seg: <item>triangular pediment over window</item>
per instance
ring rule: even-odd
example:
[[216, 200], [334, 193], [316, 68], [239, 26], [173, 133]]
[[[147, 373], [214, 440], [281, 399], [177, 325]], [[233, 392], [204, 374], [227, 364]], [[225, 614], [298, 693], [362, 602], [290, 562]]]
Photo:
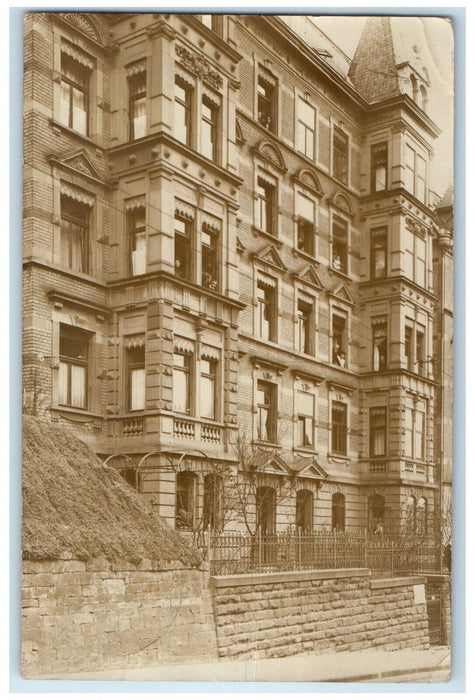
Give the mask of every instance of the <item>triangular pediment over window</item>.
[[342, 283], [336, 287], [333, 291], [329, 292], [329, 295], [334, 297], [341, 301], [342, 301], [348, 304], [354, 305], [354, 301], [345, 284]]
[[292, 464], [292, 470], [300, 477], [312, 478], [320, 480], [328, 478], [328, 473], [318, 463], [315, 457], [297, 457]]
[[86, 152], [82, 149], [60, 156], [50, 156], [49, 161], [58, 166], [69, 170], [93, 180], [104, 185], [104, 179], [100, 172], [99, 172]]
[[309, 264], [304, 267], [298, 272], [294, 273], [294, 275], [298, 280], [311, 286], [319, 290], [323, 289], [323, 286], [317, 274], [313, 265]]
[[280, 256], [275, 247], [271, 244], [266, 246], [262, 249], [256, 253], [254, 255], [255, 260], [263, 264], [271, 266], [282, 271], [286, 271], [286, 268]]
[[252, 456], [251, 461], [251, 465], [256, 471], [263, 472], [267, 474], [280, 475], [284, 476], [289, 474], [291, 471], [288, 464], [278, 455], [274, 452], [261, 449], [257, 449]]

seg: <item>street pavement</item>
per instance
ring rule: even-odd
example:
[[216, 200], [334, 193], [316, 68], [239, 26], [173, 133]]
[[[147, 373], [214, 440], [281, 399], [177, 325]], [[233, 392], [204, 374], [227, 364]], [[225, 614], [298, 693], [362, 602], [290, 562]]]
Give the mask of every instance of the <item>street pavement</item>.
[[448, 683], [450, 679], [450, 649], [446, 647], [432, 647], [427, 650], [406, 649], [395, 651], [368, 650], [356, 652], [341, 652], [329, 654], [312, 654], [270, 659], [223, 660], [204, 663], [171, 664], [155, 667], [95, 671], [55, 675], [54, 679], [68, 680], [151, 681], [207, 682], [212, 681], [229, 682], [390, 682]]

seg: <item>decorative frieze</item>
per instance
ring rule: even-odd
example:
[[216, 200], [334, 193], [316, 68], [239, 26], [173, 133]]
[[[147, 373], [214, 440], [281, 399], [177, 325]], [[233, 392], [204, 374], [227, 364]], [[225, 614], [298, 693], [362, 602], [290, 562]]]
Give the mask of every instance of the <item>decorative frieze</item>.
[[223, 80], [220, 74], [212, 69], [208, 61], [202, 57], [192, 53], [182, 45], [178, 44], [176, 46], [176, 53], [185, 68], [208, 84], [216, 89], [221, 89], [223, 82]]

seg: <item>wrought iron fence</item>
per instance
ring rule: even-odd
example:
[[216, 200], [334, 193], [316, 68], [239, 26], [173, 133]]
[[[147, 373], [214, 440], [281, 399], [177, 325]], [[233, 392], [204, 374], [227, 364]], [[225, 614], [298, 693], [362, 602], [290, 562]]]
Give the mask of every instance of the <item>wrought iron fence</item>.
[[374, 577], [390, 577], [428, 572], [435, 572], [439, 570], [439, 550], [437, 546], [424, 543], [401, 542], [386, 535], [371, 535], [367, 533], [344, 533], [335, 531], [302, 535], [298, 534], [252, 535], [231, 533], [211, 534], [206, 538], [205, 554], [210, 563], [210, 573], [215, 575], [320, 569], [347, 568], [370, 568]]

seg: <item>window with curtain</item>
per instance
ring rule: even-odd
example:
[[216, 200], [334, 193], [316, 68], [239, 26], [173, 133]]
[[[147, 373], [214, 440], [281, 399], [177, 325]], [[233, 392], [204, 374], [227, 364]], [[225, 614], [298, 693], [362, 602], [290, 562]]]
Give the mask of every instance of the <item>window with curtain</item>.
[[60, 120], [62, 124], [84, 135], [88, 134], [88, 93], [90, 69], [67, 54], [62, 51], [61, 58], [61, 86], [60, 109]]
[[257, 324], [258, 322], [257, 333], [258, 337], [264, 340], [275, 341], [275, 318], [274, 313], [276, 288], [271, 280], [268, 281], [263, 279], [258, 281], [257, 288]]
[[272, 235], [275, 235], [274, 212], [275, 206], [276, 186], [261, 178], [258, 178], [257, 187], [258, 217], [257, 224], [257, 228]]
[[296, 395], [297, 423], [297, 446], [302, 447], [312, 447], [314, 444], [314, 395], [299, 390]]
[[60, 257], [61, 265], [75, 271], [84, 273], [88, 273], [88, 244], [90, 212], [90, 207], [67, 196], [61, 195], [61, 221], [60, 244]]
[[311, 332], [312, 326], [312, 321], [313, 305], [299, 298], [297, 308], [298, 330], [298, 348], [301, 353], [311, 354], [313, 345], [312, 344], [312, 336]]
[[372, 494], [368, 499], [368, 528], [369, 532], [377, 534], [383, 534], [385, 522], [385, 501], [384, 497], [378, 494]]
[[387, 343], [387, 320], [378, 320], [372, 323], [372, 337], [373, 341], [372, 346], [372, 359], [373, 371], [377, 372], [387, 370], [388, 366]]
[[128, 411], [141, 411], [145, 409], [145, 347], [142, 345], [138, 347], [130, 347], [127, 351], [128, 372], [129, 382], [129, 400]]
[[388, 185], [388, 146], [387, 142], [375, 144], [371, 147], [371, 188], [372, 192], [377, 192], [386, 190]]
[[331, 444], [333, 453], [345, 455], [347, 454], [347, 405], [341, 402], [333, 401], [331, 407]]
[[349, 246], [348, 233], [348, 223], [344, 220], [336, 216], [334, 216], [332, 220], [332, 269], [348, 274], [348, 250]]
[[370, 448], [370, 457], [384, 457], [387, 453], [387, 407], [372, 407], [370, 410], [370, 424], [369, 428]]
[[87, 373], [89, 334], [79, 329], [61, 324], [60, 329], [60, 352], [59, 375], [59, 404], [76, 408], [87, 408]]
[[175, 351], [173, 358], [173, 410], [179, 413], [187, 414], [191, 413], [192, 364], [193, 355], [191, 354]]
[[176, 212], [174, 222], [174, 259], [175, 275], [180, 278], [188, 280], [192, 280], [192, 239], [193, 221], [182, 215]]
[[141, 207], [127, 213], [127, 223], [129, 239], [130, 253], [130, 271], [133, 276], [141, 275], [146, 273], [146, 230], [145, 207]]
[[211, 359], [201, 358], [200, 365], [200, 405], [201, 417], [213, 420], [216, 418], [216, 396], [217, 374], [217, 362]]
[[207, 95], [203, 95], [202, 99], [201, 114], [201, 153], [207, 158], [214, 161], [217, 161], [218, 145], [218, 124], [219, 108], [215, 101], [211, 99]]
[[313, 201], [297, 192], [295, 204], [295, 213], [298, 218], [297, 223], [297, 249], [314, 257], [315, 254], [315, 205]]
[[174, 121], [174, 135], [179, 141], [188, 146], [191, 146], [192, 132], [192, 102], [193, 90], [190, 84], [189, 84], [179, 76], [175, 76], [175, 98]]
[[129, 113], [130, 139], [133, 140], [146, 136], [146, 106], [147, 102], [146, 93], [146, 74], [145, 69], [128, 77], [129, 101]]
[[405, 407], [406, 424], [405, 427], [405, 456], [410, 458], [422, 460], [425, 459], [425, 426], [426, 414], [424, 400], [416, 401], [415, 407]]
[[275, 443], [277, 431], [276, 430], [276, 385], [268, 382], [258, 381], [257, 386], [257, 438], [261, 440]]
[[333, 131], [333, 176], [344, 184], [348, 184], [349, 147], [349, 143], [348, 136], [338, 127], [334, 126]]
[[297, 150], [309, 158], [313, 160], [315, 153], [316, 112], [314, 108], [303, 99], [300, 96], [297, 100]]
[[332, 362], [337, 365], [343, 367], [347, 367], [347, 357], [346, 353], [347, 347], [347, 319], [339, 313], [337, 314], [332, 314]]
[[387, 227], [376, 228], [370, 231], [370, 244], [371, 248], [370, 253], [370, 265], [371, 279], [379, 279], [387, 277]]

